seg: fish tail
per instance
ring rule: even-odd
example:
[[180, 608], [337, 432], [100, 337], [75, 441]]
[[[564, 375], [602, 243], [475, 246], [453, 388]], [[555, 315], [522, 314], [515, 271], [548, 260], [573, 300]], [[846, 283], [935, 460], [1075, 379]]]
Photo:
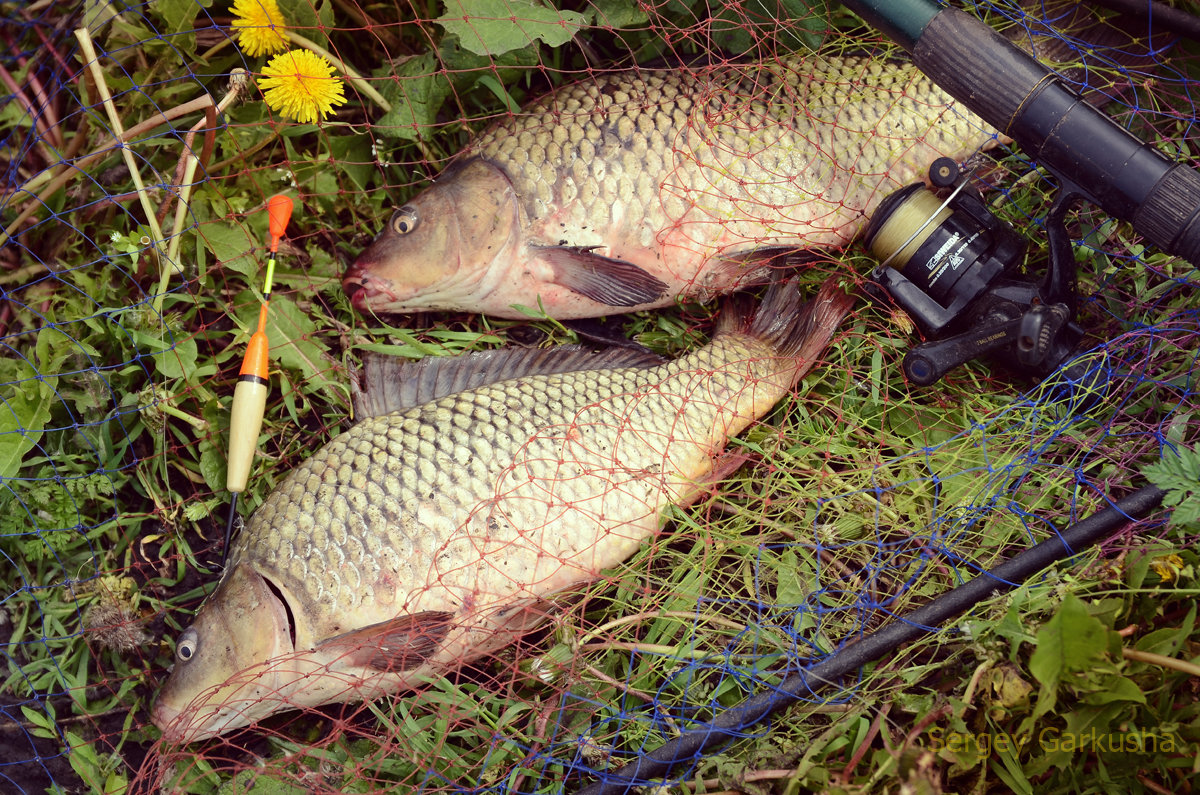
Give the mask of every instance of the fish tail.
[[837, 285], [838, 277], [830, 277], [820, 287], [815, 297], [808, 301], [792, 282], [774, 282], [755, 311], [740, 297], [736, 297], [726, 309], [716, 330], [717, 335], [740, 333], [769, 346], [776, 356], [794, 361], [793, 370], [788, 375], [793, 386], [821, 356], [842, 321], [853, 305], [853, 298]]

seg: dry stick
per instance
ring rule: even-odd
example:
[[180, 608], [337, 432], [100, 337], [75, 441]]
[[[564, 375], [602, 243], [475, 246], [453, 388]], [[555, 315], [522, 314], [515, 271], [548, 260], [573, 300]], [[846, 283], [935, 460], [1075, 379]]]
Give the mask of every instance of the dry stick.
[[[35, 143], [48, 164], [57, 159], [54, 152], [45, 144], [47, 140], [56, 148], [62, 147], [55, 144], [55, 138], [48, 113], [44, 95], [41, 91], [37, 91], [38, 98], [42, 103], [39, 114], [39, 108], [35, 108], [34, 101], [29, 98], [8, 71], [0, 64], [0, 81], [12, 92], [12, 96], [18, 103], [29, 117], [37, 132]], [[36, 89], [41, 86], [35, 87], [31, 81], [30, 87]]]
[[[174, 261], [174, 253], [178, 248], [177, 237], [181, 230], [182, 214], [186, 208], [196, 167], [201, 163], [208, 169], [215, 142], [217, 115], [224, 112], [230, 105], [235, 103], [243, 90], [248, 73], [240, 68], [234, 68], [229, 75], [229, 88], [226, 94], [214, 107], [210, 106], [206, 108], [206, 116], [191, 127], [184, 138], [184, 152], [177, 163], [174, 179], [176, 185], [180, 187], [180, 203], [177, 207], [175, 235], [171, 241], [175, 244], [169, 257]], [[194, 140], [197, 133], [206, 123], [204, 148], [198, 160], [194, 153]], [[170, 203], [168, 199], [160, 208], [158, 218], [160, 222], [166, 217]]]
[[[176, 206], [175, 221], [171, 240], [168, 244], [167, 258], [168, 262], [175, 263], [182, 234], [183, 227], [189, 207], [189, 200], [194, 176], [199, 160], [196, 155], [189, 150], [187, 155], [182, 180], [176, 182], [179, 186], [179, 200]], [[170, 274], [170, 268], [162, 268], [158, 290], [159, 295], [164, 294], [167, 288]]]
[[[0, 246], [4, 245], [11, 237], [19, 226], [55, 193], [93, 161], [107, 155], [114, 145], [122, 147], [131, 139], [174, 119], [198, 110], [204, 110], [211, 115], [211, 126], [216, 127], [216, 118], [212, 96], [206, 95], [165, 111], [158, 116], [141, 122], [118, 136], [107, 140], [97, 149], [74, 163], [64, 164], [52, 178], [46, 177], [49, 172], [44, 171], [21, 186], [17, 191], [31, 191], [49, 179], [47, 186], [16, 218], [0, 235]], [[10, 282], [10, 277], [0, 278], [0, 285]]]
[[[118, 138], [124, 136], [124, 128], [110, 93], [103, 73], [100, 69], [97, 55], [90, 34], [86, 28], [80, 28], [75, 30], [75, 35], [80, 44], [88, 68], [92, 74], [111, 127]], [[162, 234], [143, 182], [137, 162], [128, 146], [123, 143], [119, 146], [141, 200], [143, 211], [153, 236], [151, 244], [157, 248], [162, 243]], [[156, 298], [155, 311], [161, 313], [161, 296]]]
[[879, 733], [883, 722], [892, 707], [889, 703], [877, 710], [875, 718], [871, 724], [867, 734], [854, 752], [841, 774], [841, 783], [844, 785], [848, 784], [854, 769], [859, 763], [874, 740]]
[[[236, 98], [238, 91], [232, 91], [216, 105], [209, 94], [160, 113], [160, 117], [143, 121], [123, 133], [119, 138], [109, 139], [99, 148], [72, 165], [64, 165], [38, 197], [36, 202], [31, 202], [4, 232], [0, 233], [0, 245], [7, 241], [19, 226], [42, 204], [88, 164], [107, 153], [113, 143], [120, 145], [156, 127], [197, 110], [205, 110], [205, 118], [196, 123], [185, 138], [186, 152], [181, 158], [176, 170], [176, 183], [182, 187], [182, 206], [177, 209], [177, 216], [170, 261], [174, 263], [174, 255], [178, 248], [177, 240], [181, 229], [179, 217], [186, 207], [197, 162], [188, 162], [195, 160], [193, 143], [196, 132], [207, 122], [204, 148], [198, 162], [207, 165], [214, 147], [217, 116]], [[43, 272], [44, 264], [34, 264], [0, 276], [0, 285], [21, 283], [28, 277]], [[170, 272], [165, 270], [160, 280], [160, 294], [164, 292]], [[169, 203], [163, 204], [158, 220], [165, 216]], [[230, 77], [245, 71], [236, 68]], [[32, 180], [21, 189], [29, 189]], [[138, 190], [128, 195], [141, 195]], [[72, 145], [81, 138], [77, 137], [72, 140]]]
[[1178, 671], [1193, 676], [1200, 676], [1200, 665], [1158, 654], [1131, 649], [1122, 648], [1122, 656], [1126, 659], [1156, 665]]

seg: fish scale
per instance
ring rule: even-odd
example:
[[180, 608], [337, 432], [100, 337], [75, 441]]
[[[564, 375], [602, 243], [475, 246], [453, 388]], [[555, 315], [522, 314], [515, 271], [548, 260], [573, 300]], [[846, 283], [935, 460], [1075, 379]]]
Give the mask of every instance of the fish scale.
[[208, 737], [278, 710], [391, 693], [500, 647], [544, 619], [555, 594], [599, 577], [602, 570], [624, 560], [658, 529], [665, 506], [685, 502], [712, 472], [727, 440], [774, 406], [819, 354], [850, 305], [831, 280], [812, 304], [803, 307], [794, 288], [773, 286], [753, 322], [736, 302], [725, 314], [712, 343], [672, 362], [620, 350], [597, 356], [572, 351], [494, 351], [460, 359], [420, 363], [392, 373], [391, 387], [364, 378], [363, 419], [295, 467], [268, 496], [236, 539], [222, 580], [177, 644], [176, 667], [155, 706], [155, 722], [173, 739]]
[[[254, 514], [235, 546], [233, 560], [249, 555], [266, 562], [274, 576], [289, 576], [309, 589], [302, 597], [325, 611], [335, 606], [356, 608], [367, 595], [360, 584], [379, 578], [379, 562], [367, 555], [344, 556], [345, 538], [371, 538], [382, 532], [399, 557], [413, 559], [436, 548], [437, 540], [421, 546], [419, 534], [405, 533], [415, 522], [402, 520], [406, 505], [425, 504], [420, 516], [428, 522], [430, 507], [445, 514], [461, 514], [493, 493], [498, 468], [494, 450], [517, 452], [519, 435], [528, 439], [545, 420], [551, 404], [570, 412], [615, 390], [635, 389], [637, 371], [616, 371], [601, 378], [593, 371], [558, 377], [555, 384], [538, 378], [456, 396], [402, 414], [365, 420], [333, 441], [324, 456], [313, 456], [296, 469]], [[351, 509], [361, 499], [378, 512], [380, 521], [368, 521], [365, 511]], [[324, 497], [327, 513], [315, 517], [317, 493]], [[367, 483], [380, 490], [367, 499]], [[373, 461], [380, 451], [387, 458]]]
[[[726, 65], [699, 73], [671, 70], [631, 79], [630, 73], [611, 73], [559, 89], [476, 139], [465, 154], [481, 156], [507, 171], [531, 225], [550, 217], [558, 206], [570, 203], [575, 245], [595, 245], [610, 225], [632, 222], [614, 209], [637, 203], [637, 236], [725, 214], [730, 201], [744, 205], [731, 233], [738, 239], [749, 239], [768, 221], [766, 210], [798, 204], [821, 195], [830, 213], [807, 211], [796, 216], [796, 225], [827, 215], [825, 229], [786, 229], [777, 224], [763, 231], [776, 236], [810, 235], [815, 242], [835, 242], [843, 218], [834, 207], [861, 214], [868, 196], [855, 197], [854, 175], [892, 172], [887, 186], [902, 185], [921, 172], [936, 153], [980, 145], [991, 132], [977, 117], [954, 106], [952, 99], [909, 63], [850, 57], [790, 60], [751, 66]], [[921, 146], [908, 147], [906, 136], [923, 136]], [[666, 153], [655, 161], [638, 155], [645, 152]], [[539, 144], [548, 136], [558, 147], [550, 150]], [[846, 151], [857, 153], [852, 163], [840, 162]], [[586, 181], [597, 189], [580, 193], [579, 186]], [[825, 182], [832, 177], [846, 182], [844, 188]], [[904, 133], [896, 137], [878, 134], [879, 129]], [[779, 189], [756, 192], [753, 187], [777, 185]], [[768, 142], [758, 137], [764, 129], [773, 136]], [[669, 200], [657, 201], [660, 190]], [[693, 231], [696, 243], [705, 237]]]
[[[768, 280], [778, 266], [810, 260], [812, 252], [844, 247], [858, 235], [881, 202], [896, 190], [923, 178], [932, 162], [941, 157], [965, 160], [997, 142], [999, 135], [907, 61], [898, 58], [811, 53], [752, 63], [730, 63], [674, 69], [637, 68], [594, 73], [539, 97], [480, 132], [425, 189], [396, 207], [391, 219], [343, 276], [343, 286], [357, 309], [366, 312], [470, 311], [521, 319], [534, 310], [558, 319], [594, 317], [709, 298]], [[1070, 36], [1029, 35], [1018, 25], [1011, 30], [1037, 48], [1039, 57], [1077, 61]], [[1080, 3], [1059, 19], [1072, 30], [1102, 26]]]

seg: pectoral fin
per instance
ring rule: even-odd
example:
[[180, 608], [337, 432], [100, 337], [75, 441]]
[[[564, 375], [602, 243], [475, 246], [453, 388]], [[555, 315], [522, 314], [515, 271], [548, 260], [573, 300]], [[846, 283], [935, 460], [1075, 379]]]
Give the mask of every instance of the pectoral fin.
[[656, 301], [666, 295], [667, 285], [645, 270], [628, 262], [599, 255], [588, 248], [563, 246], [548, 246], [536, 248], [537, 256], [551, 266], [554, 282], [598, 303], [616, 307], [632, 307]]
[[335, 636], [318, 643], [318, 649], [339, 651], [344, 649], [344, 658], [356, 665], [382, 671], [398, 672], [417, 668], [436, 652], [451, 626], [453, 613], [441, 611], [426, 611], [419, 613], [402, 616]]

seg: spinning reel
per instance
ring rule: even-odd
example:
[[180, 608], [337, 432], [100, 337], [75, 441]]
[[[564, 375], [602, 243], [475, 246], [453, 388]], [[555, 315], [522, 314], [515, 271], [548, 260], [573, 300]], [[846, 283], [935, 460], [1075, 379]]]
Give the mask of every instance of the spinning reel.
[[986, 354], [1016, 373], [1039, 379], [1054, 371], [1073, 352], [1084, 333], [1073, 321], [1076, 307], [1076, 276], [1072, 248], [1062, 219], [1077, 197], [1063, 194], [1053, 204], [1045, 222], [1051, 255], [1045, 277], [1036, 282], [1018, 273], [1027, 242], [1011, 226], [991, 213], [979, 193], [969, 186], [952, 159], [940, 158], [931, 165], [929, 176], [936, 193], [919, 182], [895, 192], [882, 202], [867, 227], [864, 244], [883, 263], [872, 272], [870, 279], [910, 315], [930, 340], [907, 352], [902, 363], [908, 380], [922, 386], [932, 385], [954, 367]]

